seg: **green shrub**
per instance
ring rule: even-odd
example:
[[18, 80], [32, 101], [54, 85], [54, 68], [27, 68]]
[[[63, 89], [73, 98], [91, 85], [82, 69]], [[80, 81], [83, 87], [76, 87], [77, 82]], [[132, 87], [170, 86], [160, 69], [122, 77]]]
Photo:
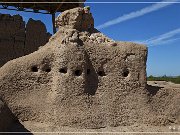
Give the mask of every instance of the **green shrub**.
[[178, 84], [180, 84], [180, 76], [174, 77], [169, 77], [165, 75], [160, 77], [155, 77], [151, 75], [148, 77], [147, 76], [147, 80], [150, 81], [168, 81]]

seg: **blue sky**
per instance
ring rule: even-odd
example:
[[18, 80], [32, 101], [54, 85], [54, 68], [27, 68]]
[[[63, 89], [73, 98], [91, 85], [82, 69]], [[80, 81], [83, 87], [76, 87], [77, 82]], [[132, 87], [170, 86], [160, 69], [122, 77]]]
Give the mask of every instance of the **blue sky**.
[[[162, 76], [162, 75], [175, 76], [180, 75], [180, 3], [118, 3], [87, 3], [85, 4], [91, 7], [91, 11], [94, 17], [95, 21], [95, 27], [99, 29], [103, 33], [109, 37], [115, 40], [126, 41], [131, 41], [146, 44], [148, 47], [147, 75]], [[51, 16], [47, 15], [28, 13], [20, 12], [16, 11], [0, 10], [0, 13], [13, 14], [19, 14], [23, 16], [26, 23], [29, 18], [32, 18], [36, 20], [40, 20], [45, 23], [48, 31], [52, 34], [52, 27]], [[162, 2], [180, 2], [180, 0], [168, 0]], [[161, 1], [155, 0], [147, 0], [143, 2], [159, 2]], [[110, 2], [110, 0], [99, 0], [99, 2]], [[119, 2], [121, 0], [112, 0], [115, 2]], [[94, 2], [91, 0], [85, 0], [88, 2]], [[130, 0], [136, 2], [138, 0]]]

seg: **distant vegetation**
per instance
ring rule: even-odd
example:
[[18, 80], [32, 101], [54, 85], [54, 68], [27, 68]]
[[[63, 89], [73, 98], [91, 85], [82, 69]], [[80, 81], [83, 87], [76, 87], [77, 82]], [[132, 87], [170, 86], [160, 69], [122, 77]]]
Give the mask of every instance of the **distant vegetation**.
[[151, 75], [152, 76], [147, 77], [147, 80], [150, 81], [168, 81], [178, 84], [180, 84], [180, 76], [174, 77], [169, 77], [165, 75], [160, 77], [155, 77]]

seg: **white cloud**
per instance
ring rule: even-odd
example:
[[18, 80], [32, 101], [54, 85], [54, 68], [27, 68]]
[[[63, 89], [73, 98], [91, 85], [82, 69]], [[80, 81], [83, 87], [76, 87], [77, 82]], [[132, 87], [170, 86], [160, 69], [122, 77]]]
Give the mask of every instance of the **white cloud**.
[[[157, 36], [149, 39], [147, 40], [141, 41], [143, 40], [138, 41], [134, 41], [134, 42], [144, 44], [146, 44], [148, 47], [161, 45], [164, 44], [171, 43], [175, 41], [180, 40], [180, 37], [177, 35], [180, 35], [180, 28], [178, 28], [176, 29], [163, 34]], [[177, 36], [179, 37], [176, 37]]]
[[160, 44], [165, 41], [169, 39], [170, 38], [171, 38], [180, 33], [180, 28], [173, 30], [164, 34], [154, 37], [144, 41], [145, 44], [153, 45], [154, 44]]
[[[164, 0], [161, 2], [165, 2], [163, 3], [157, 3], [150, 6], [144, 8], [140, 10], [132, 12], [128, 14], [126, 14], [117, 18], [104, 23], [96, 27], [97, 29], [101, 29], [117, 24], [131, 19], [142, 16], [149, 13], [163, 8], [171, 5], [175, 3], [172, 2], [176, 2], [180, 0]], [[169, 2], [171, 3], [168, 3]]]
[[162, 41], [156, 44], [152, 44], [148, 45], [148, 47], [152, 47], [166, 44], [172, 43], [178, 40], [180, 40], [180, 38], [173, 38], [168, 40]]

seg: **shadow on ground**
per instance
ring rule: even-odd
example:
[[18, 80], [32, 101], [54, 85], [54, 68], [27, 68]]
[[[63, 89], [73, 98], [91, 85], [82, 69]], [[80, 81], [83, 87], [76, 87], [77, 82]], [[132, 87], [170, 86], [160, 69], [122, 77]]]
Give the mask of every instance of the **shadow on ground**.
[[148, 85], [147, 83], [147, 91], [148, 91], [150, 96], [152, 96], [156, 95], [159, 90], [165, 87], [156, 86]]

